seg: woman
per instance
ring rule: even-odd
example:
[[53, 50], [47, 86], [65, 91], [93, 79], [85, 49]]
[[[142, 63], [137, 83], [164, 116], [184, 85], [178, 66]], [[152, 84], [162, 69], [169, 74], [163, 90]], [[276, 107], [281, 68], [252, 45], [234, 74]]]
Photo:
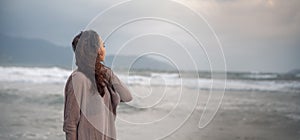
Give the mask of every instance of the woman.
[[117, 105], [121, 102], [128, 102], [132, 100], [132, 97], [129, 91], [126, 87], [112, 71], [112, 70], [102, 64], [105, 57], [105, 47], [103, 41], [97, 33], [92, 30], [82, 32], [73, 39], [72, 46], [75, 54], [77, 69], [72, 72], [67, 81], [65, 88], [65, 98], [64, 117], [63, 130], [66, 134], [66, 140], [107, 140], [116, 139], [115, 118]]

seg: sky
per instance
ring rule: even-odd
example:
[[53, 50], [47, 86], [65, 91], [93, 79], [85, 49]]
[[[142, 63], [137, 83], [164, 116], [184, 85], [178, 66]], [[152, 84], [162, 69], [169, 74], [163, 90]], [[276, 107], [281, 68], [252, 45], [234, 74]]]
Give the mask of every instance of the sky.
[[[173, 1], [169, 0], [141, 0], [137, 1], [109, 0], [53, 0], [49, 1], [31, 0], [2, 0], [0, 6], [0, 34], [18, 37], [43, 39], [58, 45], [66, 47], [70, 47], [72, 38], [80, 31], [86, 29], [94, 29], [106, 40], [107, 54], [138, 55], [143, 56], [156, 54], [161, 56], [161, 59], [174, 62], [180, 69], [191, 70], [241, 71], [262, 72], [287, 72], [294, 69], [300, 69], [300, 54], [300, 27], [300, 0], [294, 0], [180, 0]], [[150, 19], [136, 20], [127, 24], [123, 24], [129, 21], [145, 17], [153, 17]], [[115, 30], [119, 25], [123, 25], [117, 31], [110, 35], [111, 31]], [[111, 8], [105, 12], [103, 11], [111, 6]]]

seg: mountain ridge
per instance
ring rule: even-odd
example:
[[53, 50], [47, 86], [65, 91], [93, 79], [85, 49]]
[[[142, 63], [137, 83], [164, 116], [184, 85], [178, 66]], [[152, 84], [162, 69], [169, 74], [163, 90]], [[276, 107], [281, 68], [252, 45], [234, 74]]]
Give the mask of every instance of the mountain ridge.
[[[73, 54], [72, 47], [65, 47], [54, 44], [45, 40], [37, 39], [33, 39], [19, 38], [6, 36], [1, 34], [0, 39], [1, 44], [0, 47], [0, 65], [5, 66], [25, 66], [48, 67], [55, 66], [70, 69], [72, 68]], [[117, 55], [119, 56], [111, 55], [107, 55], [105, 59], [105, 64], [109, 67], [114, 67], [114, 69], [126, 69], [130, 67], [130, 64], [133, 64], [131, 69], [140, 70], [160, 70], [158, 71], [164, 70], [168, 71], [169, 70], [173, 70], [173, 67], [169, 64], [155, 59], [150, 57], [143, 57], [139, 59], [134, 63], [131, 62], [136, 59], [137, 56], [131, 55]], [[112, 62], [116, 62], [113, 64]]]

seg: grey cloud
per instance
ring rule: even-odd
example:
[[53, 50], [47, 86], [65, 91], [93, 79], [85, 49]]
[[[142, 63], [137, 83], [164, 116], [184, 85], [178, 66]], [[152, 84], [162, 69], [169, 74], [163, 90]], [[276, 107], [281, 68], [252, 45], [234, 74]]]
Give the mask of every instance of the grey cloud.
[[[300, 12], [299, 8], [300, 1], [296, 0], [285, 1], [277, 0], [228, 0], [224, 1], [218, 0], [184, 0], [183, 2], [190, 6], [205, 17], [212, 26], [221, 40], [227, 61], [228, 70], [243, 71], [266, 71], [285, 72], [292, 69], [300, 68], [300, 64], [296, 61], [300, 59], [299, 50], [300, 22]], [[74, 35], [84, 28], [85, 28], [89, 21], [106, 8], [121, 1], [92, 0], [86, 1], [73, 1], [69, 0], [63, 1], [39, 1], [29, 0], [25, 1], [9, 0], [1, 1], [1, 9], [0, 33], [31, 38], [41, 38], [65, 46], [69, 44]], [[220, 53], [217, 52], [216, 45], [210, 38], [210, 33], [206, 26], [191, 16], [185, 14], [188, 9], [179, 9], [174, 5], [167, 4], [167, 1], [157, 1], [138, 1], [140, 4], [131, 5], [131, 8], [119, 8], [114, 12], [107, 14], [104, 19], [112, 23], [98, 28], [102, 36], [108, 35], [109, 29], [120, 24], [120, 21], [125, 21], [135, 16], [144, 16], [148, 13], [153, 16], [166, 15], [170, 20], [177, 21], [194, 32], [204, 42], [212, 58], [218, 60]], [[152, 24], [146, 24], [139, 26], [127, 27], [115, 37], [108, 41], [108, 46], [113, 46], [107, 52], [114, 53], [121, 44], [119, 43], [138, 32], [145, 29], [151, 30], [156, 29], [150, 26]], [[206, 65], [204, 54], [197, 49], [195, 49], [190, 41], [186, 41], [190, 50], [201, 68], [208, 69]], [[161, 31], [169, 34], [177, 38], [184, 38], [182, 32], [178, 32], [177, 29], [162, 25], [152, 25], [161, 27]], [[97, 28], [96, 26], [101, 26], [100, 19], [89, 28]], [[136, 41], [134, 46], [142, 46], [144, 42]], [[172, 50], [175, 56], [181, 54], [181, 51]], [[170, 45], [167, 40], [165, 43], [161, 42], [162, 46]], [[181, 63], [187, 62], [187, 58], [182, 58]], [[217, 65], [222, 65], [217, 61]], [[150, 5], [157, 6], [152, 8]], [[151, 45], [144, 45], [150, 47]]]

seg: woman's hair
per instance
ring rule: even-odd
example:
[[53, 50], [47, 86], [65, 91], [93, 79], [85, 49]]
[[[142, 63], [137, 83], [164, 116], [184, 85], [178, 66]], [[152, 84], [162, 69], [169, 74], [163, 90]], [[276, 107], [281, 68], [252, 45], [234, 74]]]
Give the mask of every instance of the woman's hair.
[[77, 35], [75, 36], [72, 42], [72, 46], [74, 53], [76, 48], [76, 47], [81, 35], [82, 35], [82, 31]]
[[92, 84], [95, 83], [98, 91], [102, 97], [103, 97], [105, 93], [104, 90], [105, 85], [109, 83], [108, 81], [107, 71], [105, 67], [100, 61], [98, 53], [98, 49], [100, 48], [100, 40], [99, 36], [96, 32], [92, 30], [87, 30], [89, 31], [82, 31], [77, 35], [74, 38], [72, 42], [72, 46], [74, 53], [75, 51], [76, 65], [78, 66], [78, 70], [82, 72], [91, 80]]

